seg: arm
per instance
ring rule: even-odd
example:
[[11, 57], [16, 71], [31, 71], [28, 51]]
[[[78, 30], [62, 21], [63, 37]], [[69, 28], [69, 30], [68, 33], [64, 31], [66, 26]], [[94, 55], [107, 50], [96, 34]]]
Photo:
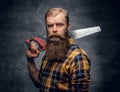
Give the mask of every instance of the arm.
[[72, 82], [71, 80], [72, 84], [72, 91], [75, 92], [88, 92], [89, 88], [90, 80], [90, 63], [88, 58], [85, 52], [82, 50], [82, 52], [78, 55], [75, 57], [74, 63], [72, 69]]
[[36, 46], [33, 42], [31, 45], [31, 46], [27, 51], [26, 55], [28, 63], [28, 69], [30, 76], [36, 87], [38, 87], [39, 83], [40, 83], [39, 74], [39, 68], [38, 70], [35, 64], [34, 58], [36, 58], [39, 54], [40, 52], [37, 46], [37, 44]]

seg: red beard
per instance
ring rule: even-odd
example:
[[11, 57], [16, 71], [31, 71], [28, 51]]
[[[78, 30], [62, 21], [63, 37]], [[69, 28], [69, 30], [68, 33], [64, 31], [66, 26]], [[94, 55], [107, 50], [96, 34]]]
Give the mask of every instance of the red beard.
[[66, 36], [65, 38], [57, 35], [53, 35], [47, 38], [47, 48], [46, 55], [49, 60], [59, 60], [63, 58], [67, 53], [68, 52], [68, 48], [70, 45], [69, 40]]

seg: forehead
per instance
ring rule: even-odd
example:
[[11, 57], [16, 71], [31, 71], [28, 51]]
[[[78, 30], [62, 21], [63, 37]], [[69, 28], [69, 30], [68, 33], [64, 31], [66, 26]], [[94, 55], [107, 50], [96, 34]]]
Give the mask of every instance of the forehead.
[[46, 19], [47, 24], [48, 23], [59, 22], [66, 22], [65, 14], [61, 13], [56, 16], [48, 16]]

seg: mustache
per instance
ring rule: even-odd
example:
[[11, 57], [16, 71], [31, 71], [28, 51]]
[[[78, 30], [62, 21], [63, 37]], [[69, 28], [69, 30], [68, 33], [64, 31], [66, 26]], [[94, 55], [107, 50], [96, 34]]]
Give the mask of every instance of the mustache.
[[50, 35], [46, 38], [52, 38], [56, 37], [57, 39], [57, 37], [62, 39], [63, 38], [67, 38], [63, 35], [56, 34], [54, 35]]
[[56, 44], [60, 42], [61, 40], [61, 42], [66, 39], [66, 37], [59, 35], [51, 35], [47, 37], [47, 42], [50, 43], [56, 43]]

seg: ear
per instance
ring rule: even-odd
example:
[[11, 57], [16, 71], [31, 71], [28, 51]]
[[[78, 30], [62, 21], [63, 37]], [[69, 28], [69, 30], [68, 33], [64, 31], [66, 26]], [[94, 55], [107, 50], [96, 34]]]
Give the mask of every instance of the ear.
[[68, 29], [67, 27], [68, 31], [70, 31], [71, 25], [71, 23], [68, 23], [67, 25]]

